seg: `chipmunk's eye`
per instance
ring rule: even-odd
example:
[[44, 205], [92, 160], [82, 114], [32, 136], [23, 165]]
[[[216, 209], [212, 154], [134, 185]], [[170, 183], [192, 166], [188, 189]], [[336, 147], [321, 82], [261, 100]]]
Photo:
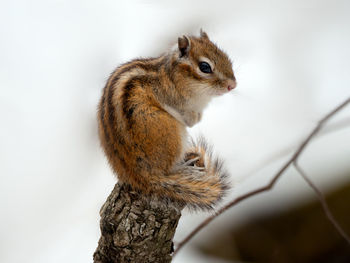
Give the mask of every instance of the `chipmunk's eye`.
[[199, 64], [199, 68], [202, 72], [207, 73], [212, 73], [212, 70], [210, 65], [206, 62], [200, 62]]

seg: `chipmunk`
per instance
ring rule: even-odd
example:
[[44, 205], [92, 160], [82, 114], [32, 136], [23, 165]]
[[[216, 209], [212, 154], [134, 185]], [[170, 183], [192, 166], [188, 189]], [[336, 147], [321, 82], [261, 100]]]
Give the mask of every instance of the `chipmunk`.
[[166, 53], [156, 58], [136, 59], [120, 66], [111, 74], [103, 91], [98, 110], [99, 135], [102, 147], [113, 170], [121, 182], [129, 184], [134, 189], [140, 191], [146, 195], [154, 195], [172, 200], [182, 205], [202, 209], [210, 209], [221, 199], [229, 187], [226, 181], [226, 173], [223, 169], [221, 160], [212, 157], [211, 152], [203, 138], [198, 142], [188, 143], [188, 135], [186, 127], [191, 127], [201, 120], [203, 110], [212, 98], [227, 93], [236, 87], [236, 81], [232, 68], [232, 64], [227, 55], [211, 42], [207, 34], [201, 30], [199, 37], [191, 36], [179, 37], [177, 45]]

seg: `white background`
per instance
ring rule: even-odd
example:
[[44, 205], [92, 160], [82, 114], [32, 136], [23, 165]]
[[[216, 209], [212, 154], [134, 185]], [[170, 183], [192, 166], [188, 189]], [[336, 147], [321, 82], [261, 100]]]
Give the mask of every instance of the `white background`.
[[[183, 34], [198, 34], [201, 27], [206, 30], [212, 40], [225, 50], [232, 59], [239, 87], [233, 93], [214, 100], [206, 110], [203, 121], [190, 131], [193, 135], [200, 131], [214, 144], [215, 148], [226, 161], [234, 188], [226, 201], [266, 183], [323, 115], [350, 96], [350, 1], [156, 1], [28, 1], [13, 1], [1, 1], [0, 16], [0, 192], [0, 262], [10, 263], [21, 262], [90, 262], [99, 237], [99, 209], [112, 189], [116, 181], [100, 149], [97, 135], [96, 108], [101, 91], [108, 76], [118, 64], [139, 56], [156, 56], [168, 48]], [[273, 191], [256, 197], [234, 208], [204, 230], [175, 258], [174, 262], [220, 262], [202, 256], [195, 250], [195, 245], [210, 241], [210, 234], [232, 222], [238, 224], [261, 213], [280, 209], [311, 198], [313, 193], [291, 167]], [[350, 128], [344, 128], [323, 136], [313, 142], [301, 157], [301, 164], [321, 190], [330, 189], [349, 180], [345, 175], [350, 169]], [[207, 215], [195, 214], [184, 211], [174, 241], [179, 241]], [[349, 107], [332, 120], [333, 124], [349, 120], [350, 111]]]

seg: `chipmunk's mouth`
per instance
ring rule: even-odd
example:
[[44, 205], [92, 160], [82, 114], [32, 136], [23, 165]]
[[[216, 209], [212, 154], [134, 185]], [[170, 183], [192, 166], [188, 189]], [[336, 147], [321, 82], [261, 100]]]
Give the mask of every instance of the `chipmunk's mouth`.
[[216, 91], [215, 94], [217, 96], [221, 96], [229, 92], [229, 90], [225, 88], [226, 89], [221, 88], [221, 89]]
[[226, 87], [223, 87], [219, 89], [215, 92], [215, 95], [220, 96], [221, 96], [228, 93], [234, 89], [235, 89], [236, 86], [232, 86], [230, 85]]
[[225, 94], [231, 91], [236, 88], [237, 84], [235, 80], [230, 79], [222, 86], [221, 86], [216, 90], [215, 95], [220, 96]]

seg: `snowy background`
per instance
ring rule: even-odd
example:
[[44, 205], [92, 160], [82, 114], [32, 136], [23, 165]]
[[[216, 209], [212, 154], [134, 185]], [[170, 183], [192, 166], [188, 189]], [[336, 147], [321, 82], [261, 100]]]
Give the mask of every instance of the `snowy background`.
[[[183, 1], [68, 1], [18, 0], [14, 1], [1, 1], [0, 16], [0, 154], [0, 262], [8, 263], [27, 262], [45, 263], [74, 262], [90, 262], [99, 237], [99, 210], [116, 182], [99, 146], [96, 119], [96, 107], [107, 77], [118, 64], [139, 56], [156, 56], [175, 43], [181, 34], [198, 34], [200, 28], [205, 29], [212, 40], [225, 50], [233, 60], [238, 86], [233, 93], [214, 100], [206, 110], [203, 121], [190, 131], [194, 134], [200, 131], [214, 144], [216, 149], [227, 162], [234, 188], [227, 200], [253, 189], [267, 182], [321, 117], [335, 106], [350, 96], [350, 1]], [[210, 234], [230, 223], [239, 223], [259, 213], [283, 208], [313, 197], [313, 193], [291, 167], [273, 191], [258, 196], [235, 207], [204, 230], [175, 258], [174, 262], [213, 262], [213, 259], [202, 257], [195, 248], [196, 244], [210, 242]], [[350, 170], [350, 127], [325, 135], [314, 141], [302, 156], [300, 161], [303, 167], [322, 190], [330, 189], [350, 180], [341, 174]], [[174, 240], [180, 242], [207, 214], [191, 214], [185, 210]], [[333, 120], [330, 125], [350, 120], [350, 106]]]

